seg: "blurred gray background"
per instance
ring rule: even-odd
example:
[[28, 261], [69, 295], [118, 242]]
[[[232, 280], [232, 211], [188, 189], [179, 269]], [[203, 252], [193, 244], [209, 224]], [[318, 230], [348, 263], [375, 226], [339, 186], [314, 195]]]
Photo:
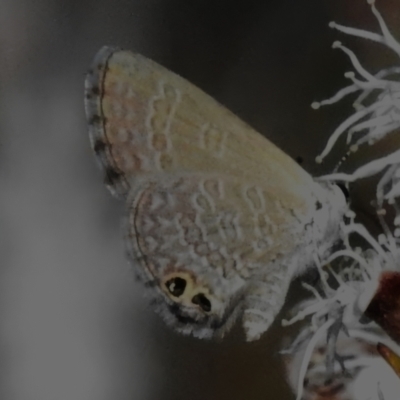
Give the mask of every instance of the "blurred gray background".
[[[121, 46], [144, 54], [188, 79], [216, 98], [295, 158], [302, 157], [304, 168], [316, 175], [328, 172], [338, 158], [331, 156], [323, 166], [314, 165], [314, 159], [335, 127], [350, 111], [350, 102], [317, 111], [310, 109], [311, 102], [331, 95], [346, 83], [343, 73], [351, 67], [345, 55], [331, 49], [332, 40], [339, 39], [354, 48], [372, 72], [397, 60], [388, 52], [363, 40], [348, 38], [327, 28], [330, 20], [375, 30], [378, 26], [364, 0], [247, 0], [243, 1], [131, 0], [34, 0], [0, 0], [0, 251], [1, 256], [0, 307], [0, 398], [4, 400], [103, 400], [114, 399], [156, 400], [292, 399], [278, 352], [282, 337], [291, 331], [282, 331], [277, 322], [259, 342], [247, 344], [239, 327], [223, 342], [208, 342], [180, 336], [168, 330], [143, 299], [143, 289], [134, 279], [124, 255], [120, 223], [123, 206], [107, 192], [89, 146], [83, 106], [83, 77], [98, 49], [105, 44]], [[400, 26], [400, 7], [395, 0], [379, 0], [377, 4], [390, 26]], [[356, 206], [369, 213], [362, 189], [354, 194]]]

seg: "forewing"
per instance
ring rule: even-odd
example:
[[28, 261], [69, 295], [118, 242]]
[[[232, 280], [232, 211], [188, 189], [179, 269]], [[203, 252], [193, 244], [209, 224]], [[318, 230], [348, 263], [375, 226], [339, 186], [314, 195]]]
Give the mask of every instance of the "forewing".
[[104, 47], [97, 55], [86, 80], [86, 112], [90, 127], [90, 134], [92, 146], [104, 170], [107, 184], [114, 194], [125, 196], [134, 185], [144, 177], [159, 174], [172, 174], [185, 172], [220, 173], [246, 181], [258, 182], [278, 199], [286, 198], [292, 202], [291, 206], [300, 212], [311, 199], [310, 193], [315, 191], [315, 185], [310, 176], [291, 159], [274, 145], [209, 96], [184, 79], [143, 56], [127, 51]]

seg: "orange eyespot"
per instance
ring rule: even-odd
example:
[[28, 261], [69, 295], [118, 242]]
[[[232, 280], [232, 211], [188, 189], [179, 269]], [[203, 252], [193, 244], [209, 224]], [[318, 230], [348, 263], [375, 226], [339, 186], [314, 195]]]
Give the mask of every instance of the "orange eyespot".
[[186, 287], [186, 280], [178, 277], [176, 277], [171, 279], [166, 282], [166, 286], [169, 291], [172, 295], [176, 297], [180, 297], [184, 292]]

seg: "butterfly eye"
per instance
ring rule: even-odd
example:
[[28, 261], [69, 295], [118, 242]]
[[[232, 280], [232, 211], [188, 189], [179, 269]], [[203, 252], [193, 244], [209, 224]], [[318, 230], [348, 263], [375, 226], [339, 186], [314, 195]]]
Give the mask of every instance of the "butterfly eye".
[[171, 294], [176, 297], [177, 297], [181, 296], [184, 292], [186, 287], [186, 280], [178, 277], [174, 277], [176, 278], [171, 279], [166, 282], [166, 286]]
[[341, 183], [336, 183], [336, 184], [343, 193], [346, 200], [349, 200], [350, 196], [349, 190], [345, 184]]
[[199, 293], [192, 298], [192, 303], [200, 306], [203, 310], [203, 311], [207, 312], [211, 311], [211, 303], [205, 295], [201, 293]]

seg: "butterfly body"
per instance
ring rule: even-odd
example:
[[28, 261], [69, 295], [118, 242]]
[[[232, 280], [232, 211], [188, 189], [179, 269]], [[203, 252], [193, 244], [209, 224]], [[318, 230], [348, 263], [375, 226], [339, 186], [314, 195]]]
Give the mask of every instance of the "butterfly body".
[[182, 78], [140, 55], [106, 47], [99, 52], [86, 81], [86, 108], [92, 146], [104, 171], [106, 184], [113, 193], [127, 202], [126, 237], [130, 258], [134, 261], [143, 280], [150, 288], [156, 307], [167, 322], [179, 331], [205, 337], [221, 335], [228, 330], [236, 318], [242, 316], [248, 340], [256, 339], [266, 330], [283, 304], [289, 284], [294, 274], [311, 263], [315, 253], [321, 254], [329, 248], [338, 237], [340, 220], [345, 208], [344, 196], [336, 187], [317, 183], [287, 155], [203, 92]]

